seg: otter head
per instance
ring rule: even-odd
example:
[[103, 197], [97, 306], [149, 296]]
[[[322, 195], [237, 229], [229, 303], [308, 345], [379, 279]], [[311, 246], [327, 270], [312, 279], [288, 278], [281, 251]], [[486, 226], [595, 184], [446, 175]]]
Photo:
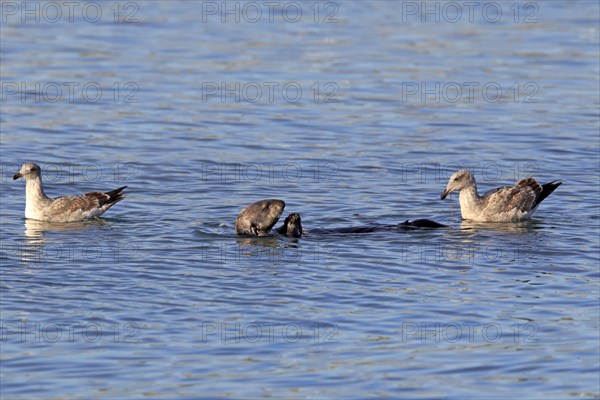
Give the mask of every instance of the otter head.
[[292, 213], [287, 216], [284, 222], [284, 224], [281, 228], [280, 233], [290, 237], [294, 237], [298, 238], [301, 237], [303, 232], [302, 227], [300, 214], [296, 213]]
[[237, 234], [246, 235], [263, 236], [267, 236], [272, 227], [276, 224], [285, 206], [285, 201], [274, 199], [269, 199], [256, 202], [246, 207], [241, 211], [236, 220], [235, 229]]

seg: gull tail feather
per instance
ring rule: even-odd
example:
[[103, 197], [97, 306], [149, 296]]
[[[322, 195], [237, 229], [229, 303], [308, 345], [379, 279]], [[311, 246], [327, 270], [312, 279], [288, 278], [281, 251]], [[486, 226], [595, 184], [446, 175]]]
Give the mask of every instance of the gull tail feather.
[[562, 184], [562, 182], [557, 180], [542, 185], [542, 191], [537, 198], [534, 207], [536, 207], [547, 197], [557, 188]]
[[123, 186], [114, 190], [104, 193], [109, 196], [109, 199], [103, 204], [105, 205], [107, 209], [111, 206], [124, 199], [126, 194], [120, 192], [122, 192], [128, 186]]

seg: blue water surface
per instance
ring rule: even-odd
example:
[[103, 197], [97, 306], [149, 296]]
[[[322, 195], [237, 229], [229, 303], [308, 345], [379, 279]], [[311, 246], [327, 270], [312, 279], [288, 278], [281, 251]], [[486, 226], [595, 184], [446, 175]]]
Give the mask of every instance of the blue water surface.
[[[134, 2], [80, 2], [70, 8], [61, 2], [2, 2], [1, 53], [2, 58], [0, 239], [1, 243], [1, 397], [6, 399], [195, 398], [506, 398], [600, 398], [599, 213], [600, 162], [599, 3], [592, 1], [483, 2], [472, 8], [461, 2], [345, 1], [321, 2]], [[487, 225], [461, 222], [457, 197], [439, 201], [449, 176], [461, 167], [473, 170], [481, 192], [533, 175], [543, 183], [559, 179], [564, 183], [540, 207], [531, 222]], [[24, 183], [11, 178], [25, 160], [41, 164], [47, 195], [56, 196], [127, 186], [127, 198], [97, 221], [62, 225], [24, 220]], [[244, 206], [263, 198], [283, 198], [287, 212], [300, 212], [307, 235], [300, 239], [235, 237], [234, 218]], [[338, 235], [310, 234], [310, 229], [396, 222], [426, 217], [451, 226], [441, 230]]]

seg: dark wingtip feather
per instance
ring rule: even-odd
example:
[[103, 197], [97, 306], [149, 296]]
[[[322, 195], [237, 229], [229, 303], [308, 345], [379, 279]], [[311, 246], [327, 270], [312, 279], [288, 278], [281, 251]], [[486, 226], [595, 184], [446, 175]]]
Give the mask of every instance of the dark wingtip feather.
[[534, 207], [538, 205], [555, 190], [562, 184], [562, 182], [558, 180], [556, 180], [542, 185], [542, 191], [537, 198]]
[[106, 203], [113, 204], [117, 203], [125, 198], [125, 194], [120, 192], [122, 192], [128, 186], [123, 186], [114, 190], [104, 193], [109, 196], [108, 202], [107, 200]]
[[111, 197], [113, 197], [117, 195], [126, 188], [127, 188], [127, 186], [123, 186], [121, 187], [108, 192], [104, 192]]

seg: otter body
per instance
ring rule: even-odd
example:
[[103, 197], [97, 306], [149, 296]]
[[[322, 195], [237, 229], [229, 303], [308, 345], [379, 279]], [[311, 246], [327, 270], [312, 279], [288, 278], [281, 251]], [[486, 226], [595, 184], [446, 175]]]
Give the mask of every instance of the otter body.
[[[316, 234], [320, 235], [327, 234], [360, 234], [384, 231], [410, 231], [420, 229], [433, 229], [446, 227], [447, 226], [431, 220], [425, 219], [418, 219], [411, 222], [407, 220], [402, 223], [393, 225], [381, 224], [334, 228], [316, 228], [306, 232], [308, 234]], [[288, 222], [286, 218], [286, 222], [280, 229], [287, 232], [294, 229], [294, 221]], [[302, 231], [301, 225], [299, 230]]]
[[235, 230], [237, 235], [267, 236], [272, 228], [277, 222], [285, 206], [285, 202], [277, 199], [264, 200], [258, 201], [246, 207], [241, 211], [236, 219]]
[[[362, 226], [334, 228], [318, 228], [312, 229], [308, 232], [303, 231], [300, 214], [296, 213], [292, 213], [287, 216], [282, 226], [276, 229], [276, 232], [285, 236], [298, 238], [306, 234], [360, 234], [381, 231], [410, 231], [420, 229], [434, 229], [446, 227], [447, 226], [428, 219], [418, 219], [411, 222], [407, 220], [402, 223], [393, 225], [377, 224]], [[269, 199], [256, 202], [248, 206], [241, 211], [236, 220], [236, 233], [240, 235], [267, 236], [280, 217], [285, 207], [285, 201], [274, 199]]]

